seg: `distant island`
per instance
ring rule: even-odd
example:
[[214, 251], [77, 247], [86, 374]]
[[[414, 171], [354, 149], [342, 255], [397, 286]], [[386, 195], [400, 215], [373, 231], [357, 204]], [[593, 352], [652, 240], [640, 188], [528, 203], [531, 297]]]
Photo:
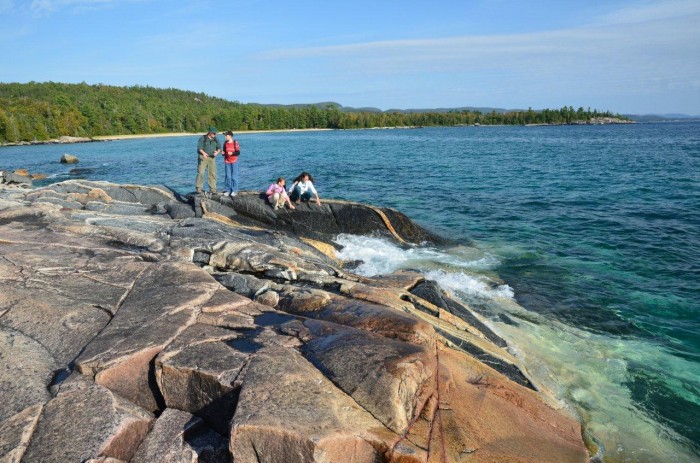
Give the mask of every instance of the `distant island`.
[[352, 129], [390, 127], [455, 126], [466, 125], [546, 125], [632, 123], [632, 118], [609, 112], [566, 106], [559, 109], [525, 110], [504, 110], [493, 108], [465, 108], [422, 110], [381, 110], [374, 108], [349, 108], [333, 102], [293, 105], [267, 105], [226, 100], [190, 91], [139, 86], [123, 87], [103, 85], [28, 82], [30, 83], [0, 83], [0, 143], [39, 142], [70, 137], [88, 138], [115, 135], [199, 132], [210, 126], [237, 131], [310, 129]]

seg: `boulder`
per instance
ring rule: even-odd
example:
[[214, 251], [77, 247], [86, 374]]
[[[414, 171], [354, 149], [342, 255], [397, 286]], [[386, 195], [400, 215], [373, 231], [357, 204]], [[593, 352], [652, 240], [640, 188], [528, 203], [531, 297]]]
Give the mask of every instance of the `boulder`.
[[20, 173], [14, 172], [9, 172], [5, 171], [2, 179], [4, 183], [10, 184], [14, 184], [23, 186], [28, 187], [32, 187], [32, 178], [28, 174], [24, 175]]
[[129, 461], [152, 425], [153, 418], [151, 414], [118, 396], [107, 389], [86, 381], [84, 385], [59, 394], [46, 404], [22, 460], [28, 462], [56, 463], [85, 461], [93, 458], [108, 457]]
[[70, 154], [65, 154], [61, 157], [60, 162], [66, 164], [74, 164], [79, 162], [79, 161], [78, 157]]
[[276, 307], [279, 302], [280, 298], [279, 293], [271, 290], [267, 290], [255, 297], [255, 301], [262, 304], [266, 305], [270, 307]]
[[316, 315], [325, 307], [332, 302], [333, 296], [330, 292], [319, 289], [304, 287], [299, 287], [286, 284], [280, 294], [279, 309], [292, 314], [300, 315], [311, 318], [316, 318], [325, 319], [320, 315]]

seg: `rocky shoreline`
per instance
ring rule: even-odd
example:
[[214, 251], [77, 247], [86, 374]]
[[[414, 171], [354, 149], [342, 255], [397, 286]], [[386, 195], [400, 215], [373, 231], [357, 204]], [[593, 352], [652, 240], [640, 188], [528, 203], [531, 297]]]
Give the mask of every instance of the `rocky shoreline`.
[[624, 119], [608, 117], [599, 117], [584, 121], [574, 121], [567, 123], [553, 123], [531, 124], [525, 124], [529, 127], [540, 126], [554, 126], [577, 125], [614, 125], [637, 124], [636, 121]]
[[87, 137], [82, 137], [62, 136], [56, 139], [41, 140], [10, 142], [0, 144], [0, 146], [18, 146], [41, 145], [64, 144], [98, 142], [104, 140], [95, 139]]
[[294, 211], [272, 209], [258, 192], [243, 193], [234, 198], [176, 194], [164, 188], [70, 180], [36, 190], [0, 186], [0, 380], [0, 461], [15, 462], [464, 462], [587, 462], [589, 458], [579, 424], [542, 390], [482, 318], [418, 272], [402, 271], [375, 279], [357, 276], [335, 257], [333, 238], [339, 233], [378, 234], [406, 245], [423, 242], [444, 243], [442, 238], [424, 230], [398, 211], [343, 201], [326, 200], [322, 206], [302, 204]]
[[[111, 135], [88, 137], [82, 137], [62, 136], [56, 139], [12, 142], [0, 143], [0, 146], [18, 146], [41, 145], [82, 143], [116, 141], [132, 139], [169, 137], [190, 136], [196, 136], [201, 134], [193, 133], [155, 133], [151, 134]], [[550, 126], [573, 125], [594, 125], [637, 124], [637, 121], [608, 117], [599, 117], [584, 121], [575, 121], [568, 123], [555, 123], [525, 124], [525, 126]], [[424, 126], [384, 126], [359, 129], [321, 129], [317, 128], [309, 129], [294, 129], [262, 130], [244, 131], [241, 133], [265, 133], [288, 132], [319, 131], [342, 130], [394, 130], [415, 129], [424, 128]], [[478, 124], [468, 125], [472, 127], [501, 127], [504, 125], [494, 124]], [[455, 127], [462, 127], [467, 125], [458, 125]]]

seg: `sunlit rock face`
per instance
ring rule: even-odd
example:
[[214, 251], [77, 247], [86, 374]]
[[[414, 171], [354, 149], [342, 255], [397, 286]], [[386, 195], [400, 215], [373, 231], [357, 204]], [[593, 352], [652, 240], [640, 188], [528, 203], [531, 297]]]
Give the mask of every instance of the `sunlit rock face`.
[[0, 304], [0, 461], [23, 462], [262, 462], [585, 462], [588, 458], [577, 421], [550, 406], [506, 349], [506, 342], [488, 329], [473, 312], [416, 272], [404, 271], [375, 279], [353, 275], [333, 256], [331, 240], [336, 233], [377, 233], [399, 242], [440, 241], [398, 212], [344, 202], [302, 205], [298, 211], [274, 210], [256, 193], [241, 194], [235, 198], [176, 197], [166, 189], [73, 180], [37, 190], [2, 190], [0, 197]]

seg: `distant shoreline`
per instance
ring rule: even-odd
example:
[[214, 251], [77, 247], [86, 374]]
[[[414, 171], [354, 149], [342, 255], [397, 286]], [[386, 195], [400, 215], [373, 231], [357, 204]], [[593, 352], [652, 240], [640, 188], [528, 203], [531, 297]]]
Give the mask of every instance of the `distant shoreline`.
[[[63, 136], [57, 139], [15, 142], [11, 143], [0, 143], [0, 147], [66, 144], [117, 141], [135, 139], [160, 138], [194, 136], [200, 136], [205, 132], [177, 132], [171, 133], [131, 134], [93, 136], [95, 137], [79, 137]], [[479, 124], [444, 126], [439, 127], [493, 127], [514, 126], [535, 127], [573, 125], [601, 125], [634, 124], [638, 122], [622, 120], [615, 118], [599, 118], [598, 120], [567, 123], [537, 123], [520, 125], [502, 124]], [[321, 128], [291, 129], [249, 130], [239, 131], [234, 131], [234, 134], [273, 133], [318, 132], [340, 130], [384, 130], [419, 129], [427, 126], [387, 126], [385, 127], [353, 128], [345, 129]]]
[[[77, 137], [63, 136], [57, 139], [30, 141], [25, 141], [5, 143], [0, 143], [0, 147], [23, 146], [48, 145], [53, 145], [83, 143], [117, 141], [133, 139], [159, 138], [174, 137], [195, 136], [202, 135], [204, 132], [196, 132], [192, 133], [186, 132], [178, 132], [176, 133], [129, 134], [115, 135], [107, 135], [91, 137]], [[266, 130], [234, 131], [235, 134], [248, 133], [305, 132], [326, 131], [338, 130], [339, 129], [319, 128], [311, 128], [309, 129], [288, 129]], [[219, 131], [219, 136], [223, 133]]]
[[[92, 141], [113, 141], [133, 139], [152, 138], [179, 137], [188, 136], [198, 136], [204, 134], [204, 132], [196, 132], [192, 133], [188, 132], [178, 132], [175, 133], [136, 134], [114, 135], [109, 135], [92, 137]], [[264, 130], [233, 131], [234, 134], [251, 133], [303, 132], [328, 131], [336, 130], [338, 129], [322, 128], [311, 128], [309, 129], [286, 129]], [[219, 132], [218, 135], [220, 135], [224, 132]]]

